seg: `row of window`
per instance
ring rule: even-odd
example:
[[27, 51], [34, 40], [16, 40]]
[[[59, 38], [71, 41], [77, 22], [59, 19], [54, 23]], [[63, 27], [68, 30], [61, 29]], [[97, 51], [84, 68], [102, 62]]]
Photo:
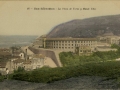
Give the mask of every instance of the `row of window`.
[[[72, 49], [76, 47], [45, 47], [48, 48], [55, 48], [62, 49], [60, 48], [65, 49]], [[94, 47], [89, 47], [92, 48]], [[83, 49], [85, 48], [80, 48]]]
[[52, 43], [50, 42], [57, 43], [92, 43], [97, 41], [46, 41], [48, 42]]
[[51, 48], [62, 49], [73, 49], [75, 47], [48, 47], [46, 48]]
[[47, 47], [52, 46], [59, 46], [57, 45], [62, 46], [82, 46], [80, 45], [92, 46], [94, 44], [48, 44], [46, 45]]

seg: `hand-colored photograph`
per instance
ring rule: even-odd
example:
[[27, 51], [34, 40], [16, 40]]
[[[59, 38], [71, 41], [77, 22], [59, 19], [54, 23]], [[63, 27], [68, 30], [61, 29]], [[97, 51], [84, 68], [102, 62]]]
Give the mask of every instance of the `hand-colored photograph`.
[[9, 1], [0, 1], [0, 90], [79, 90], [83, 89], [87, 90], [91, 89], [120, 89], [120, 11], [120, 2], [117, 0], [112, 1], [108, 0], [77, 0], [73, 1], [73, 0], [66, 1], [62, 0], [58, 1], [53, 0], [49, 1], [34, 1], [30, 0], [26, 1], [17, 1], [13, 0]]

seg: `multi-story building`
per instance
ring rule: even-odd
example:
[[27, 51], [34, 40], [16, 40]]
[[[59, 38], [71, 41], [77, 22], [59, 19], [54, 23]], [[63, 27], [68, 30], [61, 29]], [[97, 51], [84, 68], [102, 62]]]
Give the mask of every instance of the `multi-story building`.
[[120, 37], [118, 36], [113, 35], [111, 36], [101, 36], [97, 37], [98, 41], [98, 42], [110, 44], [111, 46], [111, 44], [115, 44], [120, 45]]
[[36, 42], [33, 42], [33, 46], [41, 48], [45, 47], [43, 46], [44, 44], [44, 40], [46, 37], [46, 35], [43, 35], [41, 36], [34, 41]]
[[46, 38], [44, 47], [48, 49], [55, 49], [65, 51], [70, 51], [74, 52], [76, 47], [84, 46], [88, 46], [90, 48], [92, 49], [90, 50], [94, 51], [95, 48], [97, 43], [97, 39], [95, 38]]
[[106, 39], [107, 43], [111, 44], [115, 44], [120, 45], [120, 37], [118, 36], [114, 36], [112, 37], [107, 37]]

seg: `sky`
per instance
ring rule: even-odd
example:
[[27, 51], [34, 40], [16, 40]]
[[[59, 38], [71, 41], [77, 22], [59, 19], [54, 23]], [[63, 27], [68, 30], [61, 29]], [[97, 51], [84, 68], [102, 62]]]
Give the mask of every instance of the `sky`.
[[[46, 34], [49, 32], [57, 25], [76, 19], [83, 19], [93, 17], [103, 16], [110, 15], [116, 15], [120, 14], [120, 1], [93, 1], [87, 0], [89, 1], [0, 1], [0, 35], [40, 35]], [[51, 8], [55, 10], [41, 10], [41, 8]], [[86, 8], [88, 10], [85, 10]], [[85, 9], [83, 9], [84, 7]]]

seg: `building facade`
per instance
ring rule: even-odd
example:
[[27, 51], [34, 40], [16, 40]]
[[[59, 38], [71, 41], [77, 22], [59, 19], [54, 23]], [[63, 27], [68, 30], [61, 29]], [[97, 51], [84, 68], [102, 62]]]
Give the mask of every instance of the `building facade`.
[[75, 48], [78, 47], [89, 46], [87, 47], [91, 48], [91, 49], [93, 52], [97, 44], [97, 39], [95, 38], [47, 38], [45, 39], [45, 43], [44, 47], [47, 49], [53, 49], [65, 51], [70, 51], [75, 52]]
[[114, 36], [101, 36], [97, 37], [98, 41], [98, 42], [110, 44], [111, 46], [111, 44], [115, 44], [120, 45], [120, 37], [118, 36], [112, 35]]
[[76, 54], [81, 55], [89, 55], [93, 52], [91, 48], [88, 46], [78, 46], [80, 47], [76, 47], [75, 52]]
[[40, 68], [44, 66], [44, 64], [45, 56], [44, 56], [41, 54], [35, 54], [32, 59], [31, 61], [32, 67], [32, 69]]
[[36, 42], [33, 42], [33, 46], [40, 48], [44, 48], [44, 41], [46, 40], [44, 40], [46, 37], [46, 35], [43, 35], [41, 36], [34, 41]]

